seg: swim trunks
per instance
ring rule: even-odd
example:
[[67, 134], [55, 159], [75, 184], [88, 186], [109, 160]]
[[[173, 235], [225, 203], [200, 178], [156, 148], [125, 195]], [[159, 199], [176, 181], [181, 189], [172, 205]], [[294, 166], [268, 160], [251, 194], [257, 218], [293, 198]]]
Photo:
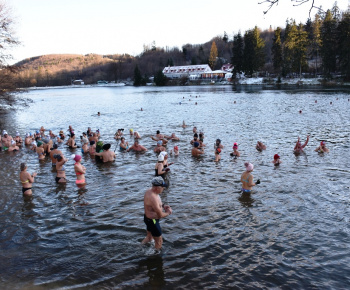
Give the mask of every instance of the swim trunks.
[[152, 236], [155, 237], [160, 237], [162, 235], [161, 228], [159, 223], [159, 219], [151, 219], [147, 218], [144, 214], [144, 221], [147, 227], [147, 231], [151, 232]]

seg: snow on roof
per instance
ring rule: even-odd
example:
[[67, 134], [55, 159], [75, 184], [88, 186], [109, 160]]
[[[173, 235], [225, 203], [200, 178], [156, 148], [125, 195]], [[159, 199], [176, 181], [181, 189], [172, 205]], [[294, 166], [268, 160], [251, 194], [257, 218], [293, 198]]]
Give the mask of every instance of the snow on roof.
[[163, 69], [163, 73], [180, 73], [197, 72], [201, 72], [205, 71], [206, 72], [210, 72], [212, 71], [208, 64], [204, 64], [206, 65], [196, 65], [182, 66], [178, 66], [166, 67]]

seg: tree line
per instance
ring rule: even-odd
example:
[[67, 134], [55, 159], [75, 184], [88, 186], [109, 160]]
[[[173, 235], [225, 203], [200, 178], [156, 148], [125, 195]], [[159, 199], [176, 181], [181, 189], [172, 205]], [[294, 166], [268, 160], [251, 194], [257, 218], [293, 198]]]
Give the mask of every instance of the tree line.
[[73, 79], [83, 79], [86, 84], [93, 84], [100, 80], [119, 82], [132, 82], [136, 85], [145, 85], [152, 76], [158, 85], [167, 85], [167, 80], [162, 73], [163, 67], [202, 64], [209, 64], [213, 70], [220, 69], [223, 64], [230, 63], [234, 65], [234, 75], [239, 75], [243, 73], [247, 76], [260, 75], [272, 75], [284, 77], [305, 75], [316, 76], [321, 75], [326, 78], [342, 77], [346, 81], [350, 81], [350, 18], [349, 11], [341, 12], [335, 3], [332, 9], [324, 12], [320, 11], [315, 15], [313, 20], [309, 19], [304, 23], [297, 24], [293, 19], [287, 19], [285, 27], [270, 28], [262, 31], [257, 27], [241, 33], [234, 34], [231, 40], [226, 32], [221, 36], [217, 36], [202, 44], [186, 44], [181, 47], [163, 48], [157, 47], [155, 42], [144, 46], [143, 52], [136, 56], [125, 54], [103, 55], [92, 54], [84, 55], [47, 55], [29, 58], [22, 61], [13, 66], [7, 66], [5, 61], [8, 56], [5, 52], [12, 46], [18, 44], [17, 40], [11, 37], [10, 27], [5, 25], [11, 22], [7, 19], [0, 19], [4, 23], [0, 28], [0, 37], [7, 46], [1, 45], [0, 50], [0, 87], [1, 91], [18, 87], [70, 85]]
[[273, 32], [272, 44], [270, 51], [271, 62], [266, 62], [267, 56], [265, 48], [266, 44], [264, 40], [260, 35], [260, 30], [256, 28], [246, 31], [243, 36], [240, 32], [233, 36], [232, 62], [235, 74], [243, 74], [251, 76], [255, 73], [269, 72], [284, 77], [296, 75], [300, 76], [304, 73], [315, 76], [321, 75], [325, 78], [333, 78], [339, 76], [346, 81], [350, 80], [350, 12], [340, 12], [336, 4], [332, 8], [323, 13], [320, 9], [313, 20], [308, 19], [305, 24], [301, 23], [298, 24], [292, 19], [287, 20], [285, 28], [277, 27]]

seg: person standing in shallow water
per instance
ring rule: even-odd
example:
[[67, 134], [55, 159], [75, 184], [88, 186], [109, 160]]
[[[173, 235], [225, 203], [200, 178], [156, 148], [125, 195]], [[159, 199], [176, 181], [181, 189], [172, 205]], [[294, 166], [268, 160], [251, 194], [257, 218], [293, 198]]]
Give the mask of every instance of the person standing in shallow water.
[[246, 170], [241, 176], [242, 187], [241, 190], [244, 193], [250, 193], [252, 189], [252, 187], [258, 184], [260, 184], [260, 180], [258, 179], [256, 183], [253, 182], [253, 175], [250, 173], [253, 171], [254, 167], [254, 165], [248, 162], [244, 163]]
[[27, 167], [26, 163], [21, 163], [20, 168], [21, 172], [20, 173], [20, 179], [22, 186], [22, 192], [24, 196], [31, 196], [32, 194], [32, 183], [34, 183], [34, 179], [37, 174], [37, 173], [34, 172], [32, 175], [28, 172], [27, 171]]
[[153, 239], [155, 242], [155, 249], [160, 250], [163, 242], [162, 235], [162, 231], [160, 225], [159, 220], [172, 214], [172, 208], [168, 205], [163, 205], [161, 200], [160, 195], [163, 191], [163, 188], [166, 186], [162, 178], [159, 176], [152, 179], [152, 187], [145, 192], [144, 199], [144, 223], [146, 224], [147, 234], [145, 238], [143, 239], [142, 244], [150, 243]]

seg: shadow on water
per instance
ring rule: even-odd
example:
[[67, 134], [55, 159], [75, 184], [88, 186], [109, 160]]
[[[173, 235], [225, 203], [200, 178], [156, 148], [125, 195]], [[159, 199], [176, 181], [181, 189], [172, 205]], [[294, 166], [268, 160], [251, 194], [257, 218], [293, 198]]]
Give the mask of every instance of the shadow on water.
[[255, 200], [251, 197], [252, 193], [245, 193], [243, 192], [238, 199], [242, 206], [245, 207], [252, 207]]
[[146, 258], [140, 261], [139, 261], [138, 265], [137, 272], [142, 272], [147, 271], [147, 275], [149, 279], [147, 283], [144, 283], [143, 287], [147, 288], [156, 289], [160, 289], [158, 288], [166, 285], [164, 269], [162, 256], [158, 254], [159, 255], [154, 255]]

